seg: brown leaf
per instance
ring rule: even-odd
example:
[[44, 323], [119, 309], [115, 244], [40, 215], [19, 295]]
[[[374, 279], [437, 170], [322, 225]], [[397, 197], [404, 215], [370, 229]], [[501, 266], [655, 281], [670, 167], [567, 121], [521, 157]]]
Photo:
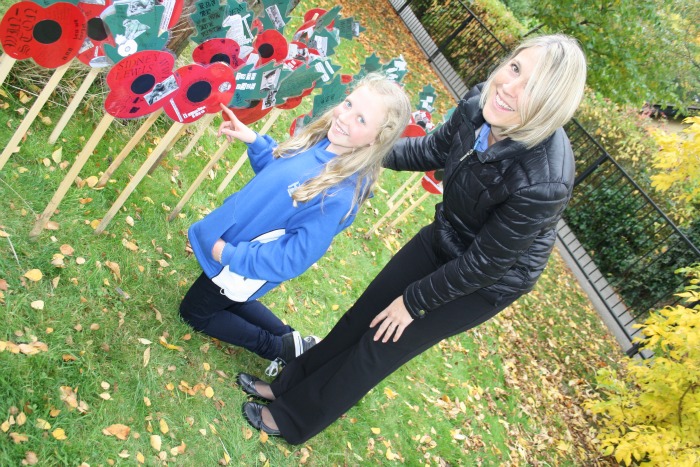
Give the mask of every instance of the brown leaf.
[[39, 460], [36, 454], [32, 451], [27, 451], [25, 454], [25, 458], [26, 459], [22, 460], [22, 465], [36, 465], [39, 461]]
[[13, 432], [9, 434], [14, 443], [17, 444], [28, 441], [28, 436], [23, 434], [15, 433], [17, 432]]
[[59, 249], [62, 254], [66, 256], [72, 256], [74, 253], [74, 248], [71, 246], [67, 244], [62, 244]]
[[120, 267], [118, 263], [110, 261], [106, 261], [105, 264], [112, 272], [115, 277], [116, 280], [119, 281], [121, 280]]
[[114, 424], [102, 430], [104, 435], [110, 436], [114, 436], [118, 439], [122, 440], [126, 440], [130, 433], [130, 427], [122, 424]]

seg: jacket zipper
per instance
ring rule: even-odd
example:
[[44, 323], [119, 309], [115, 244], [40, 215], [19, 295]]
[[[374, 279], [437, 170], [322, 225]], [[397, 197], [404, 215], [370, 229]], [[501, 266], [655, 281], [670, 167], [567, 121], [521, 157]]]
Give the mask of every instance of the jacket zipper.
[[[458, 164], [455, 168], [452, 174], [456, 174], [457, 170], [465, 159], [471, 156], [475, 151], [474, 149], [471, 149], [468, 151], [459, 159]], [[447, 189], [449, 184], [450, 183], [446, 183], [443, 188], [443, 199], [445, 194], [446, 192], [447, 194]], [[454, 176], [450, 178], [449, 182], [453, 179], [454, 179]]]

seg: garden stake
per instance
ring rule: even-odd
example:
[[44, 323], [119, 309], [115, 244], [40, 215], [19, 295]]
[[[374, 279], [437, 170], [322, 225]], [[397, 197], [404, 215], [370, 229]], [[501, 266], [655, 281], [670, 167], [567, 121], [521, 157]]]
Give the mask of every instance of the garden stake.
[[38, 236], [51, 217], [77, 176], [91, 154], [104, 135], [106, 131], [114, 119], [111, 115], [105, 114], [83, 149], [77, 157], [71, 168], [46, 208], [35, 224], [29, 235], [31, 239]]
[[90, 87], [101, 70], [97, 68], [91, 68], [89, 72], [85, 77], [83, 82], [72, 99], [66, 110], [55, 127], [48, 140], [49, 144], [54, 144], [72, 116], [80, 103], [83, 99], [87, 91]]
[[149, 115], [148, 119], [144, 122], [103, 174], [96, 186], [101, 187], [105, 186], [111, 176], [147, 132], [163, 112], [163, 108], [161, 108]]
[[152, 153], [142, 165], [122, 192], [95, 230], [96, 235], [102, 233], [125, 202], [140, 182], [148, 173], [151, 168], [159, 159], [161, 155], [169, 146], [173, 139], [175, 139], [185, 124], [175, 121], [166, 134], [161, 140]]
[[7, 54], [3, 54], [0, 57], [0, 85], [2, 85], [7, 76], [17, 60]]
[[11, 155], [18, 150], [18, 146], [25, 134], [52, 93], [69, 67], [69, 64], [65, 64], [56, 69], [50, 79], [46, 84], [29, 111], [6, 146], [0, 157], [0, 171]]

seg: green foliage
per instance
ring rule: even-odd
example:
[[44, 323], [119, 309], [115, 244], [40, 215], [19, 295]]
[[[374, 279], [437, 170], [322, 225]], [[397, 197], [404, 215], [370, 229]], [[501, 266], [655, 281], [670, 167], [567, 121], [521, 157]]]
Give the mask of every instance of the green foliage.
[[686, 303], [667, 307], [651, 315], [641, 327], [644, 339], [640, 341], [643, 349], [653, 352], [654, 357], [646, 360], [627, 360], [626, 371], [622, 376], [609, 369], [600, 370], [597, 380], [600, 395], [585, 405], [598, 417], [601, 453], [611, 455], [623, 465], [672, 466], [696, 466], [700, 461], [700, 363], [700, 265], [678, 270], [690, 280], [684, 292], [679, 294]]
[[685, 225], [700, 216], [700, 117], [692, 117], [684, 120], [691, 125], [684, 129], [681, 134], [658, 131], [654, 133], [655, 142], [660, 146], [660, 150], [653, 159], [653, 166], [657, 171], [651, 178], [653, 187], [658, 191], [668, 193], [677, 204], [674, 214], [680, 225]]
[[505, 3], [529, 24], [538, 24], [541, 31], [566, 33], [575, 37], [581, 42], [587, 55], [589, 66], [588, 84], [597, 91], [619, 103], [627, 102], [639, 107], [646, 101], [663, 104], [671, 103], [685, 106], [698, 91], [700, 83], [698, 69], [700, 61], [700, 45], [697, 41], [700, 18], [700, 8], [694, 0], [677, 0], [670, 2], [647, 0], [639, 2], [630, 2], [615, 0], [604, 2], [581, 2], [573, 0], [555, 1], [506, 0]]

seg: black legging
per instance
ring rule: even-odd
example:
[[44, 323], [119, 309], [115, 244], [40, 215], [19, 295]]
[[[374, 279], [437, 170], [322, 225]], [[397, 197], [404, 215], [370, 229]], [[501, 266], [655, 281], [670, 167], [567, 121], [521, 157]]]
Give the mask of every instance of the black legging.
[[476, 293], [450, 302], [430, 312], [422, 319], [414, 320], [405, 330], [398, 342], [375, 342], [373, 338], [377, 328], [369, 329], [370, 321], [400, 295], [409, 284], [433, 272], [439, 265], [430, 245], [432, 225], [424, 228], [395, 255], [325, 338], [317, 345], [291, 362], [270, 385], [276, 399], [268, 406], [285, 440], [293, 445], [303, 443], [330, 425], [387, 376], [411, 359], [447, 337], [463, 332], [489, 319], [513, 302], [519, 296], [512, 296], [495, 304]]

